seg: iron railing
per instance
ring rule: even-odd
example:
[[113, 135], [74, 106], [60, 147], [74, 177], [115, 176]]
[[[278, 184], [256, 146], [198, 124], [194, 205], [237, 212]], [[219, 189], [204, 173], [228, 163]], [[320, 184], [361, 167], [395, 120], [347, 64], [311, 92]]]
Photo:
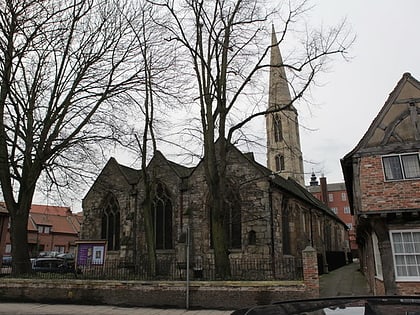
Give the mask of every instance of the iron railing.
[[[182, 281], [186, 279], [187, 269], [186, 263], [177, 261], [174, 259], [159, 259], [155, 268], [152, 268], [145, 258], [135, 263], [131, 261], [117, 260], [106, 260], [104, 265], [92, 265], [76, 266], [76, 272], [72, 273], [68, 272], [64, 273], [38, 272], [24, 277], [51, 279], [58, 278], [68, 278], [101, 280], [128, 280], [151, 281], [159, 280], [170, 281]], [[206, 281], [222, 280], [241, 281], [259, 281], [282, 280], [301, 280], [303, 276], [301, 261], [293, 257], [287, 257], [277, 260], [274, 266], [270, 259], [230, 259], [231, 276], [225, 279], [218, 278], [215, 271], [214, 261], [210, 260], [202, 260], [198, 263], [191, 263], [189, 269], [191, 280]], [[2, 267], [2, 276], [8, 276], [11, 272], [11, 267]]]

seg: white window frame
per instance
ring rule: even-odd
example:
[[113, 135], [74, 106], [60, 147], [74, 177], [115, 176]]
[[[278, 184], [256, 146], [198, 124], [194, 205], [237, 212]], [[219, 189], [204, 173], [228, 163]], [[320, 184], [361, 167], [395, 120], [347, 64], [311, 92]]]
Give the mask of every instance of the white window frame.
[[336, 207], [332, 207], [331, 210], [336, 214], [338, 214], [338, 208]]
[[346, 201], [347, 199], [347, 195], [344, 191], [343, 193], [342, 191], [341, 196], [342, 201]]
[[[420, 173], [416, 176], [407, 176], [407, 166], [408, 165], [403, 162], [403, 157], [406, 156], [417, 156], [417, 161], [418, 163], [417, 168], [420, 168], [420, 157], [418, 152], [410, 152], [412, 153], [398, 154], [393, 154], [385, 155], [381, 157], [383, 169], [384, 177], [385, 181], [393, 181], [412, 180], [416, 180], [420, 178]], [[400, 178], [394, 178], [390, 172], [391, 171], [387, 171], [388, 167], [384, 160], [387, 158], [392, 158], [390, 157], [398, 158], [401, 174], [398, 174], [402, 177]]]
[[329, 193], [328, 196], [329, 202], [333, 202], [334, 201], [334, 197], [333, 193]]
[[372, 239], [372, 244], [374, 256], [375, 268], [375, 277], [383, 281], [383, 277], [382, 262], [381, 255], [380, 253], [378, 239], [376, 233], [373, 232], [371, 235]]
[[349, 206], [344, 206], [344, 208], [343, 212], [346, 214], [350, 214], [351, 213], [350, 208]]
[[[395, 277], [396, 281], [411, 281], [420, 282], [420, 229], [412, 229], [410, 230], [390, 230], [389, 232], [392, 249]], [[403, 234], [410, 234], [413, 242], [404, 242], [397, 246], [398, 243], [394, 242], [394, 235], [398, 234], [402, 235]], [[417, 275], [413, 276], [405, 275], [400, 275], [400, 270], [403, 271], [403, 267], [406, 272], [409, 265], [412, 269], [417, 269]], [[411, 264], [406, 262], [408, 257], [411, 261]], [[405, 262], [405, 264], [400, 264], [402, 258]], [[417, 239], [414, 239], [414, 232], [417, 236]], [[397, 262], [397, 257], [401, 257], [399, 258]]]

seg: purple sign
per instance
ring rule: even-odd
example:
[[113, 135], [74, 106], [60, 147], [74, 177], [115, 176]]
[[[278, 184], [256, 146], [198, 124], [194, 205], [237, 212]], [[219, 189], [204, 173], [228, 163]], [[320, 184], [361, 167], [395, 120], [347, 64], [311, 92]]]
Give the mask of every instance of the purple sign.
[[77, 265], [81, 266], [92, 265], [103, 265], [105, 258], [105, 242], [94, 242], [84, 241], [82, 242], [77, 242], [78, 247], [77, 254]]

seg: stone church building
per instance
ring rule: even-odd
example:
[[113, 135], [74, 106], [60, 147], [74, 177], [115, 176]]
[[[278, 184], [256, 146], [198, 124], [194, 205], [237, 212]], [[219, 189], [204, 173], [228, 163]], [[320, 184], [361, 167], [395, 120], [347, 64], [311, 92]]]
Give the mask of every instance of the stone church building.
[[[233, 145], [229, 148], [227, 173], [229, 181], [228, 187], [230, 199], [226, 217], [226, 228], [230, 251], [229, 257], [231, 263], [257, 261], [265, 262], [258, 268], [270, 270], [264, 275], [265, 279], [290, 279], [291, 271], [285, 269], [285, 262], [296, 267], [300, 265], [302, 250], [309, 245], [317, 249], [320, 270], [328, 268], [330, 253], [340, 253], [344, 255], [348, 248], [347, 227], [335, 214], [305, 189], [303, 178], [303, 165], [296, 108], [288, 106], [284, 111], [267, 115], [267, 168], [255, 161], [252, 153], [242, 153]], [[154, 184], [153, 215], [157, 262], [175, 262], [179, 265], [186, 262], [186, 227], [188, 227], [190, 244], [189, 249], [192, 268], [202, 268], [205, 278], [213, 261], [207, 190], [202, 162], [194, 167], [186, 167], [168, 160], [162, 153], [157, 152], [146, 168]], [[107, 240], [107, 260], [115, 259], [138, 263], [147, 257], [143, 211], [144, 190], [141, 171], [124, 166], [111, 157], [83, 200], [84, 221], [81, 233], [81, 240]], [[289, 103], [291, 99], [284, 69], [277, 66], [282, 64], [279, 47], [274, 46], [271, 53], [269, 108]], [[240, 274], [244, 279], [246, 270], [241, 270]], [[273, 43], [277, 41], [273, 30]]]

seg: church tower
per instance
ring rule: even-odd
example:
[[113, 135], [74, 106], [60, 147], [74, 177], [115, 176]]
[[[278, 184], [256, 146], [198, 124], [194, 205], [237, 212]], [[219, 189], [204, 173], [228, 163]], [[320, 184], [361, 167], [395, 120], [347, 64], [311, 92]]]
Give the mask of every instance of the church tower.
[[270, 113], [266, 115], [267, 142], [267, 166], [269, 169], [285, 178], [291, 177], [296, 181], [303, 186], [305, 185], [304, 180], [303, 161], [300, 143], [298, 115], [297, 111], [291, 103], [291, 98], [285, 71], [286, 70], [282, 67], [283, 63], [274, 28], [273, 25], [272, 32], [272, 41], [269, 82], [268, 110], [282, 109], [277, 112]]

